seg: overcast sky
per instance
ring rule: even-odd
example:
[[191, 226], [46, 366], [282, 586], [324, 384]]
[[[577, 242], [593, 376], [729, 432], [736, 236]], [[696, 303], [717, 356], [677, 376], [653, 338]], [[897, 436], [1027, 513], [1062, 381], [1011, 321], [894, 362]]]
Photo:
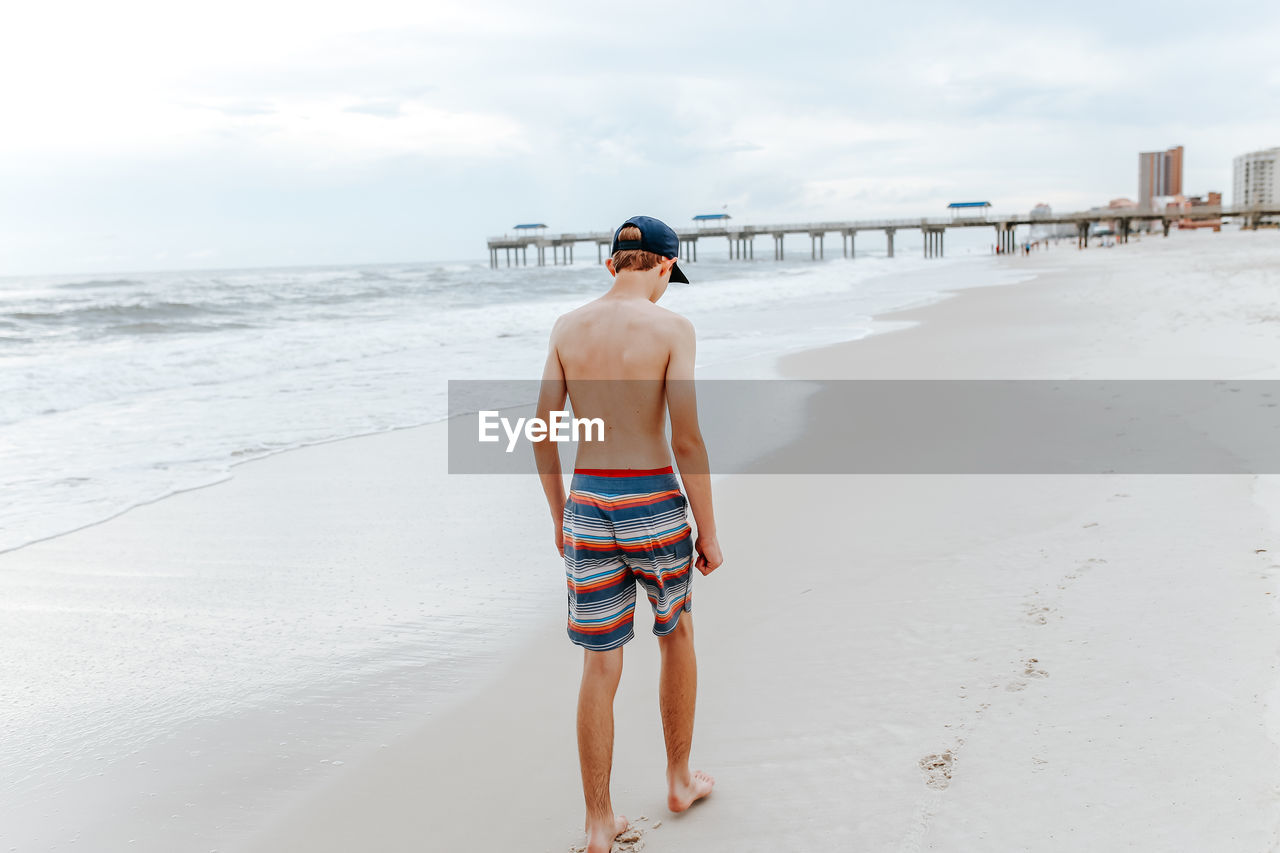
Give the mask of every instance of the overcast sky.
[[1280, 144], [1280, 3], [921, 4], [647, 2], [293, 2], [29, 3], [8, 5], [0, 35], [0, 275], [15, 274], [484, 258], [484, 239], [518, 222], [542, 221], [555, 230], [603, 230], [640, 211], [679, 223], [722, 208], [746, 223], [943, 214], [949, 200], [990, 200], [998, 210], [1027, 210], [1038, 201], [1071, 210], [1137, 193], [1137, 151], [1185, 145], [1185, 190], [1229, 192], [1233, 155]]

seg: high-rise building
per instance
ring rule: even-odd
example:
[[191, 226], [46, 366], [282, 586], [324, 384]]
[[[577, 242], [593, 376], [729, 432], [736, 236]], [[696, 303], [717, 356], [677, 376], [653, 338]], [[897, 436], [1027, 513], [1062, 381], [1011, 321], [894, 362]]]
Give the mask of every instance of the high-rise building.
[[1280, 147], [1248, 153], [1235, 157], [1233, 161], [1233, 189], [1232, 202], [1236, 207], [1274, 206], [1280, 203]]
[[1139, 154], [1139, 190], [1137, 202], [1139, 206], [1146, 208], [1155, 208], [1154, 198], [1172, 196], [1182, 194], [1183, 146], [1176, 146], [1165, 151], [1157, 152], [1144, 152]]

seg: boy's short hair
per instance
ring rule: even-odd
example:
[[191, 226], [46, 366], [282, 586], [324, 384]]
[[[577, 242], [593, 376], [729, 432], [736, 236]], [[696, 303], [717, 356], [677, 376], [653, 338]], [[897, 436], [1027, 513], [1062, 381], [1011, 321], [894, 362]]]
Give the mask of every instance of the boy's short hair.
[[[644, 271], [658, 266], [665, 258], [655, 253], [637, 249], [621, 250], [613, 254], [614, 267], [615, 271], [629, 270]], [[628, 225], [623, 227], [617, 236], [617, 241], [626, 241], [631, 240], [638, 241], [643, 237], [639, 228], [633, 225]]]

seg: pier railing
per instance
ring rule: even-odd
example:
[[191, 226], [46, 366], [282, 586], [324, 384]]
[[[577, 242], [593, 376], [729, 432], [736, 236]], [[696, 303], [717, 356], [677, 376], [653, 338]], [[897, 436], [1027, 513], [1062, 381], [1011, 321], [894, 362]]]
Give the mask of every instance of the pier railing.
[[[1002, 251], [1014, 251], [1017, 243], [1014, 232], [1020, 226], [1075, 225], [1080, 248], [1087, 246], [1090, 226], [1099, 222], [1114, 223], [1121, 242], [1126, 242], [1135, 222], [1160, 222], [1166, 237], [1173, 223], [1228, 219], [1243, 220], [1244, 226], [1257, 228], [1265, 217], [1280, 217], [1280, 205], [1261, 207], [1200, 205], [1181, 207], [1151, 208], [1101, 208], [1058, 214], [1015, 213], [872, 219], [771, 224], [737, 224], [727, 223], [674, 229], [679, 237], [681, 259], [697, 261], [697, 241], [708, 238], [728, 238], [731, 258], [754, 258], [755, 237], [773, 237], [775, 260], [784, 258], [784, 237], [803, 233], [811, 238], [811, 258], [822, 258], [826, 234], [840, 234], [844, 256], [852, 256], [856, 235], [862, 231], [885, 231], [889, 257], [894, 255], [894, 235], [897, 230], [922, 230], [925, 257], [942, 256], [945, 231], [950, 228], [995, 227], [998, 245]], [[487, 238], [491, 267], [498, 267], [498, 253], [505, 250], [509, 267], [515, 251], [516, 264], [527, 264], [529, 247], [534, 247], [537, 265], [546, 264], [546, 248], [551, 247], [553, 263], [572, 263], [574, 246], [579, 243], [595, 244], [599, 262], [612, 239], [612, 231], [586, 231], [582, 232], [506, 234]]]

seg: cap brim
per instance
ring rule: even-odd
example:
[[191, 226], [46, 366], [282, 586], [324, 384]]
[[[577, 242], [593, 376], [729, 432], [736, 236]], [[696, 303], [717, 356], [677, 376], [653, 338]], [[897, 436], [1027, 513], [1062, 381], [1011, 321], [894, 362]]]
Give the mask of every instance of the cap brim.
[[673, 264], [669, 281], [675, 282], [689, 283], [689, 280], [677, 264]]

